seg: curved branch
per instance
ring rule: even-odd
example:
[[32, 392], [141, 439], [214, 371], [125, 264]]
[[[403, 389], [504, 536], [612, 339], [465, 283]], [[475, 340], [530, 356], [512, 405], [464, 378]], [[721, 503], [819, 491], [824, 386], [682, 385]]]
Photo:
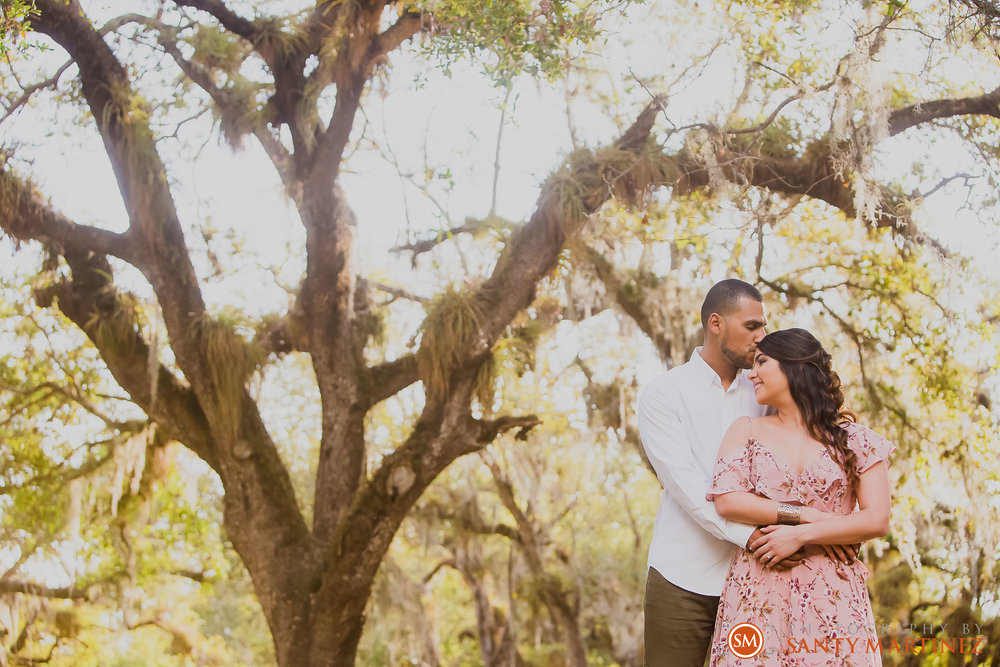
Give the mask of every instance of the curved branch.
[[[720, 142], [716, 150], [717, 165], [708, 166], [699, 158], [685, 151], [665, 158], [677, 167], [680, 175], [673, 184], [681, 193], [712, 187], [711, 169], [719, 169], [730, 182], [746, 184], [790, 196], [807, 196], [824, 201], [841, 210], [849, 217], [856, 217], [854, 193], [848, 181], [850, 177], [833, 160], [828, 137], [808, 145], [801, 157], [788, 154], [771, 154], [762, 151], [756, 141], [747, 146], [730, 141]], [[930, 101], [896, 110], [889, 115], [889, 136], [898, 134], [914, 126], [937, 119], [965, 115], [986, 115], [1000, 119], [1000, 87], [992, 92], [976, 97]], [[933, 247], [943, 254], [948, 253], [938, 242], [924, 235], [917, 229], [910, 216], [910, 200], [883, 187], [874, 221], [876, 227], [888, 227], [912, 241]], [[703, 128], [713, 132], [733, 137], [744, 130], [721, 130], [717, 128]], [[757, 131], [776, 118], [773, 113], [764, 125], [752, 129]]]
[[467, 218], [464, 224], [438, 232], [434, 237], [397, 246], [390, 248], [390, 252], [412, 252], [414, 257], [432, 250], [436, 246], [462, 234], [470, 234], [474, 236], [486, 231], [500, 229], [509, 229], [513, 227], [512, 223], [495, 216], [491, 216], [483, 220], [472, 218]]
[[[747, 184], [787, 196], [806, 196], [823, 201], [839, 209], [851, 219], [857, 215], [853, 190], [847, 180], [850, 176], [842, 172], [831, 155], [828, 142], [822, 140], [813, 143], [802, 157], [763, 154], [757, 150], [728, 146], [718, 152], [721, 159], [717, 166], [730, 182]], [[940, 244], [920, 232], [911, 219], [908, 200], [883, 187], [874, 220], [876, 228], [888, 227], [912, 241], [934, 247], [943, 254], [948, 253]], [[699, 159], [685, 152], [667, 158], [679, 169], [680, 176], [673, 184], [681, 194], [712, 187], [710, 168]]]
[[370, 405], [374, 405], [394, 395], [403, 389], [419, 380], [417, 361], [416, 355], [411, 354], [395, 360], [381, 363], [368, 369], [368, 378], [371, 388], [368, 395], [368, 401]]
[[418, 11], [405, 11], [394, 24], [389, 27], [376, 38], [373, 51], [378, 57], [383, 56], [396, 49], [405, 41], [411, 38], [423, 29], [425, 25], [425, 14]]
[[72, 279], [63, 280], [50, 287], [36, 290], [35, 297], [40, 307], [51, 307], [58, 301], [58, 308], [83, 331], [94, 344], [117, 382], [129, 394], [131, 399], [165, 430], [170, 437], [184, 444], [214, 468], [218, 466], [217, 455], [207, 419], [193, 391], [161, 364], [149, 362], [156, 357], [132, 321], [134, 314], [129, 313], [113, 290], [112, 270], [105, 257], [86, 251], [65, 253], [72, 272]]
[[133, 242], [128, 234], [120, 234], [74, 222], [51, 207], [30, 185], [11, 173], [4, 164], [0, 163], [0, 228], [15, 239], [23, 241], [32, 240], [72, 251], [83, 252], [92, 252], [102, 255], [113, 255], [131, 263], [136, 260]]
[[502, 416], [493, 420], [475, 420], [480, 430], [475, 441], [480, 444], [487, 444], [493, 441], [497, 436], [510, 430], [517, 429], [515, 436], [516, 440], [526, 440], [529, 431], [543, 422], [535, 415], [528, 415], [524, 416]]
[[204, 11], [217, 19], [224, 28], [250, 42], [256, 47], [260, 41], [261, 30], [255, 22], [241, 17], [227, 7], [223, 0], [173, 0], [177, 6], [188, 7]]
[[943, 99], [924, 102], [913, 105], [891, 112], [889, 119], [889, 135], [893, 136], [922, 123], [937, 119], [968, 115], [985, 115], [1000, 119], [1000, 86], [991, 92], [977, 97], [971, 97], [956, 99]]
[[622, 136], [609, 147], [578, 156], [549, 179], [544, 186], [530, 220], [514, 232], [498, 258], [493, 274], [477, 292], [486, 317], [482, 327], [483, 338], [466, 354], [472, 359], [493, 344], [514, 316], [533, 302], [537, 282], [554, 267], [567, 237], [574, 235], [586, 224], [587, 217], [614, 196], [629, 200], [650, 185], [643, 177], [657, 169], [648, 161], [654, 157], [646, 152], [650, 133], [665, 100], [659, 97], [648, 104]]
[[21, 97], [16, 100], [9, 106], [4, 114], [0, 119], [0, 124], [7, 120], [13, 113], [26, 104], [34, 93], [40, 90], [56, 85], [64, 72], [74, 63], [71, 59], [59, 67], [54, 75], [45, 81], [24, 88]]
[[73, 587], [51, 587], [44, 585], [21, 581], [0, 581], [0, 594], [12, 594], [16, 593], [48, 598], [67, 599], [87, 600], [88, 596], [85, 589]]

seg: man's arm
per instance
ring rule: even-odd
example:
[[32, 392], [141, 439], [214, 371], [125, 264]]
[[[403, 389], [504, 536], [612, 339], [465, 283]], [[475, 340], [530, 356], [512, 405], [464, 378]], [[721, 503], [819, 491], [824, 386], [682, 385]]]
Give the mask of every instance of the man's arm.
[[648, 385], [640, 397], [638, 412], [639, 433], [644, 450], [663, 487], [690, 517], [712, 535], [744, 548], [756, 527], [727, 520], [720, 516], [713, 504], [704, 498], [710, 483], [699, 466], [688, 442], [681, 416], [681, 399], [677, 388], [667, 377], [659, 376]]

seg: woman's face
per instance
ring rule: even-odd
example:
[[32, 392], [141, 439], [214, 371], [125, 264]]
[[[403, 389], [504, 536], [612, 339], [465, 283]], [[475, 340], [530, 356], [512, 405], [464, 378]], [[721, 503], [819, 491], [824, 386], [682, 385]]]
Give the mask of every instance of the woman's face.
[[762, 352], [758, 351], [755, 356], [753, 365], [747, 376], [753, 383], [755, 398], [760, 405], [773, 405], [782, 398], [786, 398], [789, 393], [788, 382], [779, 362]]

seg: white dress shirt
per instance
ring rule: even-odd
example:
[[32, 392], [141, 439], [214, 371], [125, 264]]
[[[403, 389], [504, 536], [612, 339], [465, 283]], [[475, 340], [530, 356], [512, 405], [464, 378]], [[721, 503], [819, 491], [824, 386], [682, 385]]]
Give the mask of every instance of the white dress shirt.
[[755, 527], [723, 519], [715, 510], [714, 503], [705, 500], [723, 435], [734, 420], [742, 416], [764, 416], [767, 409], [755, 402], [752, 384], [746, 377], [746, 371], [741, 371], [725, 391], [719, 376], [701, 357], [699, 346], [688, 362], [655, 377], [644, 388], [639, 399], [638, 422], [642, 445], [664, 489], [656, 517], [647, 564], [676, 586], [703, 595], [720, 596], [736, 548], [745, 546]]

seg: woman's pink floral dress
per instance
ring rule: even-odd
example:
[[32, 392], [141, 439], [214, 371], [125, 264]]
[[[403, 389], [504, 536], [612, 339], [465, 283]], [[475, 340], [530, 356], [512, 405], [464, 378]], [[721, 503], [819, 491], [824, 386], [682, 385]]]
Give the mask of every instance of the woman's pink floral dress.
[[[828, 557], [818, 546], [806, 546], [808, 556], [802, 564], [784, 572], [766, 570], [742, 548], [734, 557], [720, 600], [710, 659], [710, 667], [798, 667], [806, 665], [862, 666], [882, 665], [869, 595], [865, 583], [870, 572], [859, 560], [846, 565]], [[747, 491], [782, 502], [806, 505], [825, 511], [848, 515], [857, 504], [844, 471], [824, 450], [799, 473], [775, 455], [754, 437], [742, 448], [717, 461], [707, 499], [730, 491]], [[848, 444], [856, 454], [859, 473], [888, 458], [895, 447], [875, 431], [861, 425], [848, 424]], [[763, 650], [752, 659], [740, 658], [730, 650], [726, 640], [732, 627], [745, 622], [753, 623], [763, 634]]]

